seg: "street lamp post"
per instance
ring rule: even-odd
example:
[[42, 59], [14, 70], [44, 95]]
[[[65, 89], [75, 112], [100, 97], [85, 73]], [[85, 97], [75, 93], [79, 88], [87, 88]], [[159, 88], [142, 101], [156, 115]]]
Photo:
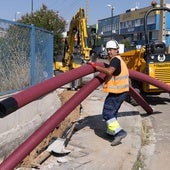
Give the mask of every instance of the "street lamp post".
[[17, 15], [18, 15], [22, 12], [17, 11], [16, 13], [15, 11], [15, 22], [17, 19]]
[[107, 6], [111, 9], [111, 40], [113, 37], [113, 17], [114, 7], [112, 5], [108, 4]]
[[31, 0], [31, 14], [33, 14], [33, 0]]

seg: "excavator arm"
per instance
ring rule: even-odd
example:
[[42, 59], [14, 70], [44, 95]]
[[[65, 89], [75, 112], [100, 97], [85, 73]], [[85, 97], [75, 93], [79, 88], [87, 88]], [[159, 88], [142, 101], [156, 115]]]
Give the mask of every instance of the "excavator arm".
[[[67, 71], [71, 69], [79, 67], [83, 63], [90, 61], [90, 54], [91, 48], [88, 47], [87, 42], [88, 35], [87, 30], [87, 23], [85, 15], [84, 9], [80, 8], [78, 12], [73, 16], [71, 21], [70, 24], [68, 33], [67, 38], [65, 42], [65, 47], [64, 56], [62, 62], [62, 66], [58, 67], [56, 63], [55, 65], [55, 69], [61, 71]], [[78, 54], [81, 59], [82, 59], [81, 63], [77, 64], [74, 61], [74, 53], [77, 49], [78, 53]]]

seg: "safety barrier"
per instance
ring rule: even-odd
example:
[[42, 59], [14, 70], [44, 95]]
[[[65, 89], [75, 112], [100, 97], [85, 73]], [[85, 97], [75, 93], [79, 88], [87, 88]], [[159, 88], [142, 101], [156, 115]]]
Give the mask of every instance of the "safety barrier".
[[[74, 108], [78, 105], [95, 89], [104, 82], [105, 74], [101, 73], [94, 78], [85, 85], [72, 97], [57, 111], [37, 130], [10, 155], [1, 163], [0, 168], [2, 170], [10, 170], [16, 167], [35, 147], [64, 119]], [[95, 72], [95, 69], [90, 65], [87, 64], [81, 67], [59, 75], [55, 77], [38, 84], [15, 95], [0, 102], [0, 109], [1, 117], [11, 113], [16, 110], [46, 94], [67, 83], [89, 74]], [[129, 70], [130, 77], [141, 81], [145, 81], [153, 85], [155, 85], [169, 92], [170, 92], [170, 87], [164, 83], [154, 79], [148, 76], [138, 72]], [[152, 112], [152, 110], [145, 100], [132, 88], [130, 88], [130, 93], [136, 100], [140, 104], [142, 98], [143, 101], [141, 106], [147, 111]], [[102, 63], [96, 63], [96, 64], [104, 67], [108, 64]]]

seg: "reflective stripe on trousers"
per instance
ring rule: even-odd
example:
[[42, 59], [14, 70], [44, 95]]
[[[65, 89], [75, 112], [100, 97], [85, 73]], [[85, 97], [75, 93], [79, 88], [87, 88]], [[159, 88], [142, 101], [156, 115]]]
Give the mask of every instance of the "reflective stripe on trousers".
[[106, 122], [107, 124], [107, 133], [111, 135], [115, 135], [116, 134], [121, 130], [122, 130], [121, 125], [120, 127], [119, 123], [116, 118], [113, 118], [111, 119]]

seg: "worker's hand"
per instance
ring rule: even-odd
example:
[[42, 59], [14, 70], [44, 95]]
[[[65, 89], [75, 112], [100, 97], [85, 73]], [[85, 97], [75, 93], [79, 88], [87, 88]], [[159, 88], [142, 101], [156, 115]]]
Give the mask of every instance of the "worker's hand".
[[89, 63], [92, 67], [96, 69], [96, 65], [97, 66], [94, 62], [89, 62], [88, 65]]

